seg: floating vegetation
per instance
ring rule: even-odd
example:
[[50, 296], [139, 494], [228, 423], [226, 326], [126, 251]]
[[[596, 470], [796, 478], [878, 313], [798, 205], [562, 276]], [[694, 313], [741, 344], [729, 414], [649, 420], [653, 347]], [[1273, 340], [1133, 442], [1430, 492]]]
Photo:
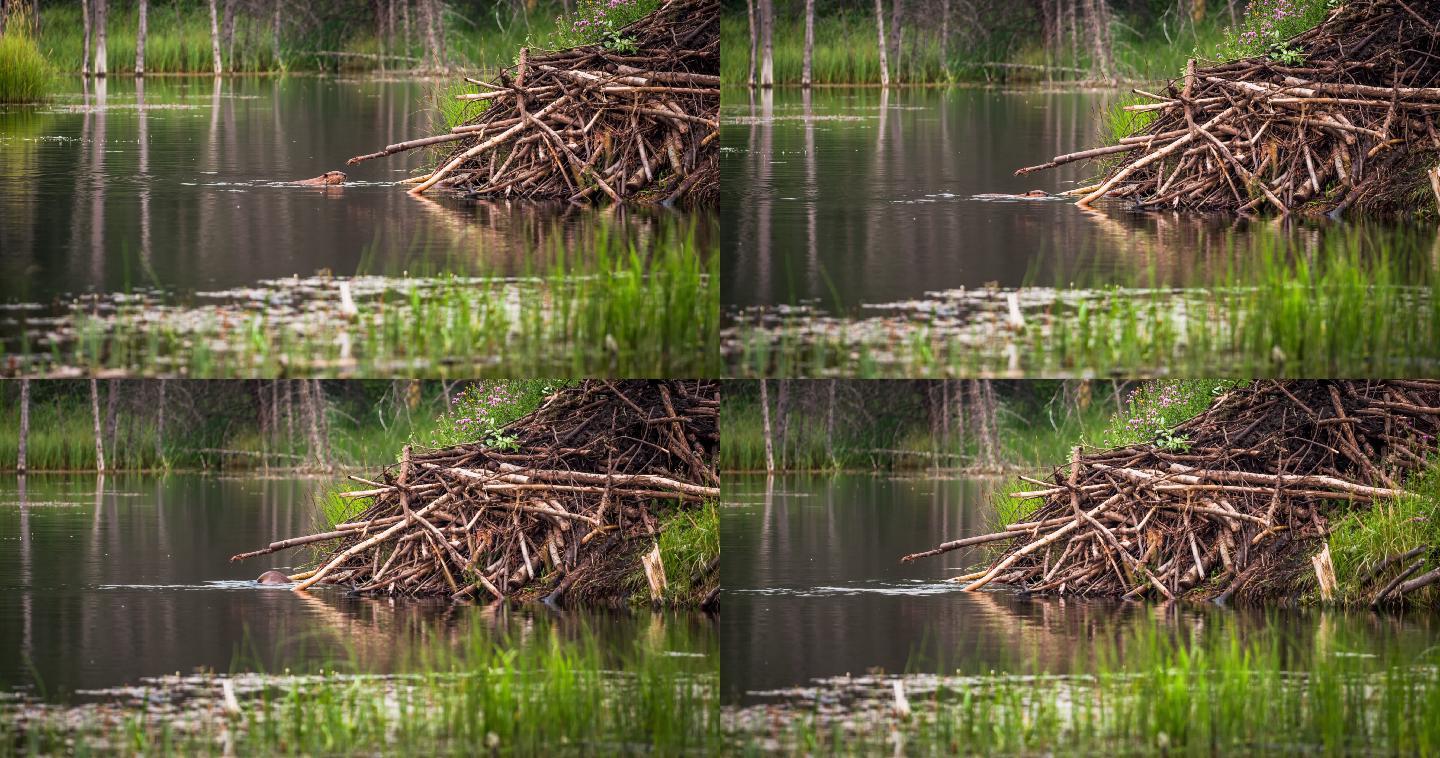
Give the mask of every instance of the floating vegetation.
[[551, 274], [511, 277], [310, 277], [260, 281], [252, 287], [198, 293], [183, 300], [155, 290], [78, 297], [51, 308], [25, 303], [0, 307], [0, 373], [63, 376], [95, 371], [122, 374], [181, 374], [200, 377], [305, 375], [350, 376], [527, 376], [580, 373], [643, 375], [676, 375], [714, 373], [718, 338], [718, 287], [712, 285], [716, 256], [702, 256], [688, 243], [662, 246], [648, 263], [635, 254], [603, 255], [588, 275], [569, 274], [559, 265]]
[[1345, 640], [1315, 640], [1315, 650], [1297, 650], [1283, 626], [1272, 623], [1243, 636], [1232, 627], [1194, 640], [1145, 627], [1122, 639], [1099, 635], [1092, 645], [1077, 646], [1067, 670], [1057, 673], [1022, 664], [1010, 673], [959, 671], [831, 677], [786, 690], [747, 693], [752, 703], [722, 708], [727, 747], [735, 751], [854, 755], [1034, 753], [1131, 754], [1326, 753], [1428, 753], [1440, 745], [1440, 690], [1433, 653], [1374, 655], [1348, 647]]
[[1432, 295], [1440, 281], [1440, 267], [1432, 260], [1411, 260], [1412, 245], [1394, 253], [1359, 232], [1329, 235], [1316, 251], [1290, 252], [1279, 234], [1259, 237], [1224, 271], [1204, 274], [1209, 286], [1164, 287], [1151, 284], [1064, 288], [1043, 287], [960, 289], [930, 292], [920, 299], [862, 306], [854, 313], [833, 313], [813, 301], [790, 305], [751, 307], [729, 311], [721, 335], [722, 353], [733, 375], [842, 376], [1046, 375], [1321, 376], [1440, 376], [1440, 300]]

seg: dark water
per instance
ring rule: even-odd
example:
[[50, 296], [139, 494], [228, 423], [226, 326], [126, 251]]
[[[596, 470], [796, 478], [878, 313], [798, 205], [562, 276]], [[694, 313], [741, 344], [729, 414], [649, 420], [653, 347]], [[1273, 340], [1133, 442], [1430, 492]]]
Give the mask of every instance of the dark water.
[[1300, 651], [1345, 648], [1350, 655], [1388, 650], [1421, 651], [1440, 643], [1440, 621], [1431, 614], [1399, 615], [1298, 610], [1261, 612], [1199, 604], [1165, 605], [1021, 597], [1003, 589], [966, 594], [942, 578], [960, 574], [983, 557], [976, 547], [902, 565], [898, 557], [958, 537], [984, 533], [993, 519], [989, 495], [998, 480], [897, 478], [862, 475], [777, 477], [767, 491], [765, 477], [727, 475], [722, 513], [722, 584], [726, 590], [720, 632], [724, 697], [727, 703], [753, 702], [765, 691], [804, 685], [814, 678], [864, 673], [877, 668], [889, 673], [954, 670], [1011, 671], [1037, 663], [1049, 671], [1061, 672], [1098, 641], [1112, 641], [1128, 629], [1149, 625], [1189, 639], [1212, 630], [1234, 628], [1273, 635], [1273, 620]]
[[[1036, 189], [1057, 193], [1081, 185], [1096, 169], [1078, 163], [1018, 178], [1014, 170], [1103, 143], [1100, 115], [1120, 97], [1113, 91], [998, 90], [967, 88], [821, 88], [810, 94], [789, 88], [767, 93], [729, 92], [722, 106], [722, 287], [726, 306], [777, 305], [813, 300], [835, 310], [923, 297], [926, 292], [963, 287], [1129, 283], [1141, 275], [1181, 286], [1204, 281], [1240, 249], [1277, 228], [1274, 222], [1135, 211], [1122, 202], [1106, 202], [1087, 212], [1066, 199], [1017, 200], [977, 197], [988, 194], [1017, 194]], [[1354, 228], [1356, 224], [1299, 220], [1285, 225], [1287, 248], [1301, 255], [1331, 229]], [[1421, 230], [1427, 239], [1413, 241], [1414, 228], [1371, 222], [1382, 241], [1394, 232], [1397, 247], [1430, 249], [1436, 239], [1434, 227]]]
[[298, 550], [231, 564], [229, 556], [286, 536], [310, 533], [319, 515], [313, 499], [326, 480], [251, 480], [182, 475], [163, 477], [105, 477], [98, 492], [95, 477], [29, 476], [23, 484], [11, 476], [0, 484], [0, 690], [23, 688], [57, 698], [81, 690], [133, 684], [141, 677], [204, 669], [225, 672], [342, 665], [369, 671], [401, 669], [417, 647], [481, 630], [549, 644], [552, 640], [595, 636], [603, 647], [629, 650], [638, 639], [659, 640], [676, 654], [715, 654], [714, 622], [700, 616], [484, 606], [350, 598], [329, 587], [298, 594], [283, 587], [262, 587], [251, 581], [266, 568], [290, 566], [302, 559]]
[[[443, 191], [416, 198], [391, 185], [428, 159], [418, 151], [347, 167], [345, 160], [408, 139], [437, 133], [431, 82], [293, 76], [216, 79], [205, 77], [117, 77], [85, 85], [77, 79], [51, 105], [0, 108], [0, 301], [44, 302], [58, 294], [152, 286], [181, 291], [224, 289], [265, 279], [332, 271], [335, 275], [518, 271], [536, 247], [574, 246], [602, 226], [638, 239], [660, 226], [681, 223], [681, 215], [663, 211], [589, 210], [567, 205], [473, 201]], [[350, 173], [346, 186], [322, 188], [279, 185], [339, 169]]]

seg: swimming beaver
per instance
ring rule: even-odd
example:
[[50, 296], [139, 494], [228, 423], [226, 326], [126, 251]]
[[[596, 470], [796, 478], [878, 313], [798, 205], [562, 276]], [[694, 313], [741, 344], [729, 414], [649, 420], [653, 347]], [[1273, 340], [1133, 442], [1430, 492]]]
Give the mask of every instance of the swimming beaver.
[[256, 581], [262, 585], [286, 585], [292, 583], [291, 579], [285, 574], [277, 570], [268, 570], [259, 576]]
[[325, 186], [338, 185], [344, 182], [347, 177], [346, 173], [339, 171], [329, 171], [317, 177], [305, 180], [290, 182], [290, 184], [306, 186]]

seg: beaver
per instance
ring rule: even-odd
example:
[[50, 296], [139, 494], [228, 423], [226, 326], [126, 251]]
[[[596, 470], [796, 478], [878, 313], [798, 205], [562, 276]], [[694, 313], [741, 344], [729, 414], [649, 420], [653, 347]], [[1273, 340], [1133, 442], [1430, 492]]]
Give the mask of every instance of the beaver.
[[330, 186], [342, 184], [347, 177], [346, 173], [339, 171], [329, 171], [321, 175], [310, 179], [290, 182], [290, 184], [303, 186]]
[[272, 569], [261, 574], [256, 581], [262, 585], [287, 585], [292, 583], [291, 579], [285, 573]]

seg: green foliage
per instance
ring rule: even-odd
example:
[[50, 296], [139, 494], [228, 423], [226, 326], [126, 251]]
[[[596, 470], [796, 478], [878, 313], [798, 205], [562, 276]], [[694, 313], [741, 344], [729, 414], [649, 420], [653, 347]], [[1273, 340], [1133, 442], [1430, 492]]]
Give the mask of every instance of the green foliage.
[[[779, 724], [771, 734], [728, 733], [727, 746], [735, 753], [755, 752], [774, 737], [795, 753], [873, 756], [898, 743], [911, 755], [985, 754], [1192, 755], [1279, 753], [1346, 755], [1357, 753], [1429, 754], [1440, 748], [1440, 690], [1435, 677], [1436, 649], [1411, 654], [1383, 648], [1378, 652], [1328, 633], [1298, 640], [1292, 627], [1275, 618], [1256, 628], [1244, 628], [1232, 617], [1177, 634], [1158, 625], [1138, 624], [1131, 633], [1115, 635], [1102, 631], [1066, 652], [1047, 646], [1036, 664], [1023, 662], [1006, 672], [941, 670], [939, 686], [912, 700], [913, 717], [895, 718], [885, 703], [867, 703], [866, 712], [880, 717], [853, 717], [841, 728], [825, 708], [757, 722]], [[1048, 663], [1058, 658], [1064, 667], [1058, 674]]]
[[1287, 41], [1292, 37], [1319, 24], [1339, 4], [1338, 0], [1254, 0], [1249, 3], [1243, 20], [1237, 28], [1225, 30], [1225, 38], [1211, 57], [1224, 61], [1263, 55], [1286, 65], [1300, 65], [1304, 63], [1304, 55]]
[[[387, 754], [472, 755], [483, 751], [493, 755], [590, 754], [599, 746], [628, 746], [662, 755], [712, 754], [719, 752], [719, 662], [716, 650], [690, 651], [695, 642], [657, 622], [655, 633], [616, 647], [583, 620], [567, 617], [568, 625], [540, 614], [521, 631], [495, 631], [490, 624], [472, 623], [463, 632], [439, 634], [396, 666], [405, 674], [390, 676], [367, 665], [357, 646], [348, 658], [319, 666], [322, 676], [276, 677], [272, 686], [253, 694], [239, 693], [240, 714], [232, 718], [135, 711], [121, 726], [126, 752], [161, 755], [318, 755]], [[7, 718], [0, 721], [0, 749], [20, 754], [113, 752], [111, 725], [57, 716], [63, 709], [20, 726]]]
[[[1434, 548], [1440, 545], [1440, 462], [1431, 466], [1405, 483], [1405, 488], [1411, 495], [1376, 502], [1368, 507], [1357, 507], [1342, 517], [1333, 519], [1329, 539], [1341, 600], [1366, 604], [1384, 580], [1361, 587], [1360, 579], [1387, 557], [1401, 554], [1418, 547], [1430, 548], [1432, 561], [1436, 556]], [[1408, 601], [1431, 607], [1440, 597], [1440, 591], [1433, 585], [1406, 596]], [[1422, 432], [1410, 429], [1408, 436], [1420, 436]]]
[[27, 103], [45, 100], [53, 93], [54, 73], [34, 40], [28, 34], [29, 22], [25, 13], [17, 13], [10, 16], [0, 37], [0, 103]]
[[660, 0], [579, 0], [575, 11], [567, 17], [562, 15], [555, 18], [555, 28], [540, 45], [546, 49], [559, 50], [586, 45], [599, 44], [610, 50], [623, 53], [636, 51], [636, 41], [620, 33], [624, 27], [660, 8]]
[[1173, 434], [1172, 427], [1203, 412], [1222, 394], [1236, 384], [1231, 380], [1197, 379], [1193, 380], [1159, 380], [1147, 381], [1129, 395], [1124, 412], [1113, 416], [1101, 437], [1107, 447], [1146, 443], [1154, 443], [1166, 450], [1184, 450], [1188, 445], [1188, 437]]
[[428, 442], [429, 446], [439, 448], [466, 443], [480, 443], [488, 447], [503, 449], [513, 448], [515, 441], [513, 437], [502, 432], [503, 427], [535, 410], [551, 394], [568, 382], [546, 379], [523, 380], [490, 380], [471, 383], [452, 399], [450, 408], [437, 418]]
[[[684, 508], [675, 509], [660, 519], [658, 543], [667, 582], [666, 600], [679, 605], [698, 604], [719, 573], [712, 571], [708, 577], [701, 574], [720, 553], [720, 532], [718, 507], [714, 501], [706, 501], [698, 509]], [[644, 585], [643, 575], [638, 583]]]

